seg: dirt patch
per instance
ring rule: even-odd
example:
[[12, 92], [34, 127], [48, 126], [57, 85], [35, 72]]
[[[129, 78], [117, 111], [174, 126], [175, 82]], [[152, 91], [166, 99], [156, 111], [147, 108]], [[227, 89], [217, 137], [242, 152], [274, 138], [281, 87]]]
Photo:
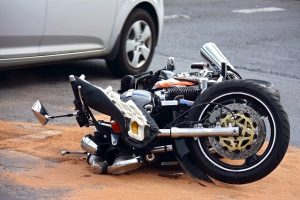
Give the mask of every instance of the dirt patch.
[[64, 149], [75, 150], [80, 150], [79, 141], [83, 135], [93, 132], [93, 128], [85, 128], [61, 126], [49, 126], [43, 127], [39, 124], [4, 122], [0, 122], [0, 149], [21, 152], [35, 156], [44, 160], [56, 163], [55, 165], [38, 165], [30, 170], [16, 173], [8, 170], [2, 170], [0, 176], [5, 176], [19, 185], [36, 189], [44, 189], [42, 191], [62, 189], [68, 192], [62, 196], [62, 199], [155, 199], [255, 199], [259, 198], [278, 199], [299, 199], [300, 193], [300, 150], [294, 147], [290, 147], [283, 161], [277, 169], [264, 179], [251, 184], [241, 185], [230, 185], [219, 183], [216, 185], [194, 180], [185, 174], [176, 179], [163, 177], [159, 176], [160, 171], [153, 169], [142, 169], [126, 175], [117, 176], [101, 175], [93, 174], [83, 158], [79, 156], [69, 156], [63, 157], [59, 155], [60, 150]]

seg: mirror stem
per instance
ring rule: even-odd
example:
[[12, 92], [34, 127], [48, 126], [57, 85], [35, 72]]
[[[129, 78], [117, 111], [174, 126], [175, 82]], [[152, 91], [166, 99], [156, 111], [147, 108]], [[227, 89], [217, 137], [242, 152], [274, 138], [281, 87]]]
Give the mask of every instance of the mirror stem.
[[59, 118], [66, 117], [72, 117], [76, 115], [76, 113], [74, 113], [70, 114], [61, 115], [53, 116], [48, 116], [49, 119]]

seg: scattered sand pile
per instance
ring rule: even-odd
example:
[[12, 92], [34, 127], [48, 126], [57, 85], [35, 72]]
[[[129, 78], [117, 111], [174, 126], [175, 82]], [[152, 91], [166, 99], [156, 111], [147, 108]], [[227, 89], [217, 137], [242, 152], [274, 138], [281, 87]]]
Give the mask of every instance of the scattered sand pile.
[[60, 126], [52, 126], [43, 127], [38, 124], [6, 122], [0, 122], [0, 149], [12, 150], [36, 156], [45, 160], [55, 162], [51, 166], [41, 164], [28, 171], [18, 172], [5, 171], [1, 174], [8, 177], [19, 184], [37, 188], [64, 188], [71, 192], [62, 198], [67, 199], [173, 199], [262, 199], [299, 199], [300, 193], [300, 150], [294, 147], [290, 147], [285, 158], [278, 168], [270, 175], [262, 180], [251, 184], [243, 185], [229, 185], [218, 183], [215, 185], [204, 182], [199, 183], [186, 175], [181, 176], [177, 179], [167, 178], [158, 176], [159, 171], [152, 169], [142, 169], [127, 175], [118, 176], [100, 175], [93, 174], [83, 158], [72, 156], [61, 157], [59, 153], [61, 149], [80, 150], [79, 143], [82, 136], [94, 130], [87, 128]]

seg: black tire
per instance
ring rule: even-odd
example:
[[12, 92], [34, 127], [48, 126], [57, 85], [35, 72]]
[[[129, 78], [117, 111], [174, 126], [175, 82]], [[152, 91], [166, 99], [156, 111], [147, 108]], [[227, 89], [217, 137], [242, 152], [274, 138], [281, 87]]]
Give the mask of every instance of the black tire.
[[[106, 60], [109, 69], [113, 74], [121, 77], [122, 76], [130, 74], [133, 75], [145, 72], [148, 68], [152, 59], [157, 40], [157, 32], [155, 24], [153, 19], [150, 14], [146, 11], [138, 8], [132, 11], [132, 12], [127, 19], [120, 35], [120, 43], [117, 55], [113, 60]], [[134, 55], [135, 50], [126, 53], [126, 45], [127, 39], [133, 37], [134, 37], [135, 41], [143, 42], [138, 44], [141, 46], [136, 47], [140, 53], [138, 57], [139, 57], [138, 62], [141, 61], [138, 65], [133, 66], [132, 61], [130, 64], [131, 58], [133, 62]], [[138, 40], [138, 36], [135, 33], [133, 26], [136, 23], [141, 23], [141, 31], [140, 37], [144, 33], [145, 27], [149, 27], [151, 34], [150, 38], [144, 41]], [[142, 50], [142, 45], [145, 45], [150, 51], [147, 58], [145, 58]]]
[[[266, 128], [264, 122], [263, 132], [270, 132], [270, 136], [269, 141], [260, 146], [256, 146], [260, 152], [264, 149], [261, 155], [252, 155], [245, 159], [245, 163], [238, 165], [229, 164], [222, 160], [220, 155], [216, 153], [212, 153], [208, 138], [201, 138], [197, 140], [187, 140], [188, 145], [198, 167], [211, 177], [220, 181], [233, 184], [243, 184], [252, 182], [261, 179], [273, 171], [279, 164], [283, 158], [287, 150], [290, 136], [290, 130], [288, 117], [281, 104], [278, 97], [264, 86], [249, 80], [230, 80], [212, 86], [199, 96], [193, 105], [199, 105], [205, 102], [224, 102], [234, 98], [236, 101], [241, 100], [245, 100], [247, 106], [251, 106], [261, 116], [265, 116], [266, 121], [269, 120], [270, 124], [270, 129]], [[195, 109], [189, 113], [189, 120], [194, 121], [198, 121], [201, 114], [202, 117], [206, 115], [213, 105], [204, 105]]]
[[265, 87], [279, 99], [280, 99], [280, 93], [275, 87], [274, 89], [274, 85], [271, 83], [267, 81], [256, 79], [246, 79], [254, 82], [255, 82], [264, 86]]

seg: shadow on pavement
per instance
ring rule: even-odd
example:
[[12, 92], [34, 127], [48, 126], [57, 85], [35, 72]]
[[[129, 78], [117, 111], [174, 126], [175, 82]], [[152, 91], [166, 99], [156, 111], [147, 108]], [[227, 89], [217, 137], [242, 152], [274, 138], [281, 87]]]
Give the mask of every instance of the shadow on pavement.
[[20, 86], [29, 85], [39, 83], [55, 83], [64, 81], [68, 81], [69, 75], [81, 76], [79, 75], [84, 74], [89, 80], [102, 79], [107, 79], [112, 80], [116, 78], [108, 71], [106, 64], [103, 60], [96, 59], [98, 60], [92, 60], [76, 61], [64, 63], [56, 64], [51, 64], [39, 66], [25, 68], [4, 70], [0, 71], [0, 88], [12, 88]]

